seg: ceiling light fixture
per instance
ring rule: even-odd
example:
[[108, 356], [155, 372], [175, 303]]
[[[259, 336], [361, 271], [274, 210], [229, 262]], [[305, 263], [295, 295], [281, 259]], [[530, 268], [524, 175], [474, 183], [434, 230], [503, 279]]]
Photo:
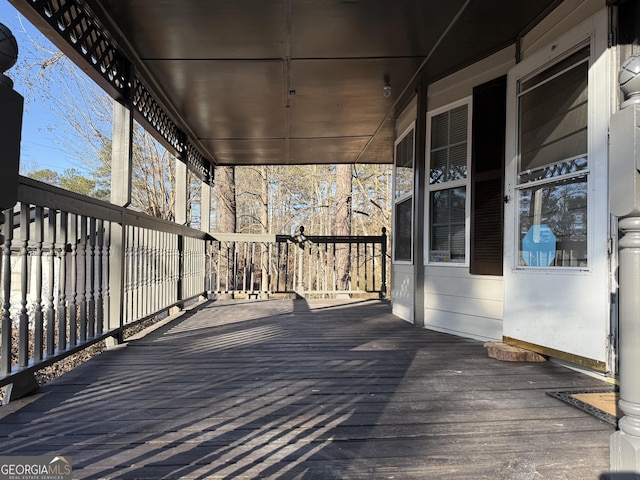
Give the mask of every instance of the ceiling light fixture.
[[384, 97], [390, 97], [391, 95], [392, 90], [391, 89], [391, 85], [388, 83], [386, 83], [383, 88], [383, 93]]

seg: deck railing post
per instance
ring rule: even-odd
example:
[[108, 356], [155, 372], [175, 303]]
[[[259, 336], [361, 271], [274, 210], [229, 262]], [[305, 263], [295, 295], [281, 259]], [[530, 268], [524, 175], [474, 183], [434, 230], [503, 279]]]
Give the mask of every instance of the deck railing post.
[[[122, 328], [124, 321], [126, 270], [126, 254], [127, 236], [126, 213], [125, 209], [131, 202], [132, 155], [133, 115], [131, 109], [114, 100], [112, 146], [111, 203], [122, 207], [121, 220], [118, 224], [114, 221], [111, 225], [110, 234], [108, 278], [109, 302], [107, 322], [107, 330], [113, 330]], [[118, 334], [111, 338], [107, 343], [114, 344], [121, 343], [122, 337], [120, 330]], [[76, 241], [72, 237], [71, 242]]]
[[387, 294], [387, 285], [386, 281], [387, 271], [387, 240], [386, 229], [384, 226], [382, 229], [381, 256], [381, 279], [380, 298], [386, 298]]
[[300, 226], [298, 231], [295, 235], [295, 239], [297, 243], [298, 249], [298, 275], [296, 288], [299, 294], [302, 296], [304, 291], [304, 279], [303, 275], [304, 253], [305, 249], [306, 241], [304, 234], [304, 227]]
[[0, 375], [7, 375], [11, 372], [12, 366], [12, 320], [10, 317], [12, 283], [11, 254], [11, 245], [14, 233], [13, 226], [13, 211], [10, 208], [1, 214], [2, 226], [2, 293], [3, 298], [2, 303], [2, 317], [0, 327], [0, 339], [2, 347], [0, 350]]
[[48, 257], [48, 288], [46, 315], [46, 356], [52, 356], [55, 352], [55, 275], [56, 243], [56, 237], [57, 213], [55, 209], [48, 208], [48, 244], [49, 248]]
[[38, 362], [43, 360], [44, 342], [44, 316], [42, 306], [43, 278], [43, 251], [44, 229], [44, 208], [40, 206], [36, 206], [35, 210], [34, 229], [34, 237], [35, 249], [33, 261], [35, 274], [35, 301], [33, 305], [34, 312], [33, 312], [35, 328], [34, 337], [34, 361]]
[[183, 294], [184, 276], [184, 235], [178, 235], [178, 267], [177, 290], [177, 297], [178, 303], [181, 303], [184, 298]]
[[20, 250], [21, 264], [20, 273], [21, 277], [20, 300], [21, 307], [20, 308], [18, 328], [18, 367], [27, 367], [29, 356], [29, 341], [28, 337], [29, 333], [28, 297], [29, 275], [28, 249], [30, 237], [30, 208], [28, 204], [22, 203], [20, 213]]
[[67, 334], [68, 330], [67, 307], [67, 254], [70, 247], [68, 244], [68, 213], [61, 211], [59, 221], [59, 229], [61, 246], [58, 253], [59, 257], [58, 298], [58, 348], [62, 351], [67, 349]]

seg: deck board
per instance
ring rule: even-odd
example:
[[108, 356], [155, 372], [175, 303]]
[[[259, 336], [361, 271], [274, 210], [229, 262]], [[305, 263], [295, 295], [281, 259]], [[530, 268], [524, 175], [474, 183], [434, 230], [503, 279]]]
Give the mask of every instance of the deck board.
[[38, 394], [0, 409], [0, 450], [3, 455], [56, 454], [71, 458], [75, 478], [229, 478], [371, 479], [378, 478], [597, 479], [608, 470], [611, 426], [545, 394], [547, 390], [608, 387], [607, 383], [554, 364], [508, 363], [489, 358], [480, 342], [419, 329], [391, 315], [389, 303], [376, 301], [333, 303], [323, 301], [275, 300], [234, 303], [212, 302], [120, 348], [104, 352], [81, 367], [44, 386]]

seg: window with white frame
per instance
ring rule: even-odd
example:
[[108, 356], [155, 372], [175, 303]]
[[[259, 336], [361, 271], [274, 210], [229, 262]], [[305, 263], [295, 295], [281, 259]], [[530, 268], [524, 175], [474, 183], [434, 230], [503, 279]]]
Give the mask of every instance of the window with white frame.
[[518, 84], [518, 144], [519, 164], [517, 177], [518, 219], [519, 246], [518, 251], [518, 265], [522, 267], [587, 267], [587, 253], [588, 145], [588, 84], [589, 50], [588, 46], [572, 52], [547, 69], [520, 80]]
[[429, 206], [429, 223], [428, 262], [433, 263], [465, 263], [467, 258], [467, 236], [468, 203], [470, 148], [470, 98], [443, 111], [439, 110], [428, 115], [428, 134], [429, 182], [427, 188], [427, 195]]
[[412, 223], [413, 209], [412, 200], [414, 173], [414, 130], [412, 125], [396, 142], [395, 147], [395, 184], [394, 203], [395, 207], [394, 246], [394, 260], [412, 262]]

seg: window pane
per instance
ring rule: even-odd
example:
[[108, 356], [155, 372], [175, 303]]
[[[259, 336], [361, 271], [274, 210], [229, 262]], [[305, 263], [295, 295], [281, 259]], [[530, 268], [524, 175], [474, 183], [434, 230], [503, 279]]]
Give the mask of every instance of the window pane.
[[[587, 254], [587, 172], [582, 172], [588, 168], [588, 68], [589, 48], [584, 48], [548, 69], [527, 80], [520, 85], [522, 92], [519, 99], [520, 119], [520, 166], [517, 183], [523, 185], [529, 182], [538, 182], [535, 186], [519, 190], [519, 266], [560, 267], [586, 267], [588, 263]], [[554, 181], [557, 177], [573, 175], [572, 177]]]
[[448, 135], [449, 123], [448, 112], [433, 117], [432, 122], [431, 135], [432, 149], [441, 148], [447, 146], [449, 142], [448, 139], [449, 133]]
[[464, 262], [465, 256], [465, 246], [466, 242], [465, 232], [465, 228], [464, 224], [452, 224], [451, 229], [451, 262]]
[[450, 199], [451, 205], [450, 218], [451, 222], [456, 223], [460, 223], [464, 224], [465, 220], [466, 202], [466, 192], [464, 188], [459, 188], [450, 190], [449, 189], [451, 201]]
[[[541, 76], [534, 77], [542, 83], [534, 84], [532, 79], [522, 85], [530, 88], [519, 97], [520, 121], [520, 173], [560, 162], [569, 159], [587, 155], [588, 87], [588, 62], [584, 61], [553, 77]], [[584, 50], [579, 54], [587, 55], [589, 50]]]
[[430, 184], [434, 184], [467, 178], [467, 140], [468, 106], [464, 105], [431, 118], [430, 155]]
[[587, 46], [577, 51], [568, 57], [540, 73], [530, 78], [522, 84], [522, 91], [528, 90], [536, 85], [541, 83], [545, 80], [549, 79], [583, 61], [589, 57], [589, 47]]
[[430, 215], [431, 220], [430, 231], [430, 247], [429, 261], [434, 262], [464, 262], [466, 249], [466, 186], [456, 188], [431, 192], [430, 201], [431, 210]]
[[526, 266], [587, 267], [587, 175], [580, 176], [533, 187], [522, 189], [519, 196], [519, 265]]
[[431, 152], [430, 184], [446, 182], [446, 178], [447, 160], [448, 154], [447, 150], [439, 150]]
[[452, 180], [463, 179], [467, 177], [467, 145], [465, 144], [453, 146], [450, 150], [449, 161], [449, 174], [447, 180]]
[[397, 199], [413, 191], [413, 181], [414, 139], [413, 129], [396, 145], [396, 156], [395, 160], [396, 164], [395, 175], [395, 198]]
[[413, 169], [413, 130], [410, 130], [405, 136], [397, 145], [396, 166], [403, 168]]
[[432, 221], [434, 225], [441, 224], [448, 224], [449, 220], [449, 190], [444, 190], [442, 191], [437, 191], [432, 193]]
[[450, 111], [450, 128], [449, 144], [453, 144], [467, 141], [467, 115], [468, 109], [466, 104]]
[[432, 233], [432, 256], [436, 252], [446, 252], [448, 258], [449, 248], [449, 226], [447, 225], [445, 226], [434, 226]]
[[412, 200], [410, 198], [397, 204], [396, 203], [394, 238], [395, 238], [394, 249], [394, 256], [395, 260], [406, 261], [411, 261], [412, 257]]

